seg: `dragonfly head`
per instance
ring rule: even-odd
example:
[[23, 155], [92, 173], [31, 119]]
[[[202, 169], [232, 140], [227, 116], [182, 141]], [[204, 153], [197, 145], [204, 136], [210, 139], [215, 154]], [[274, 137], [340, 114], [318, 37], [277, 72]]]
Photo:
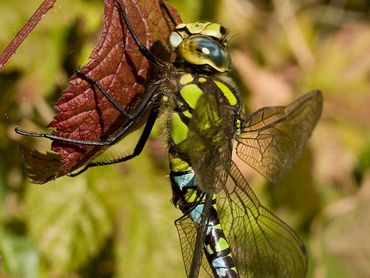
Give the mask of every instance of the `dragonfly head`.
[[227, 30], [219, 24], [210, 22], [197, 22], [186, 24], [182, 23], [176, 26], [175, 30], [171, 34], [169, 39], [171, 47], [176, 50], [179, 58], [193, 67], [208, 71], [225, 72], [229, 70], [231, 62], [229, 54], [226, 46], [227, 38]]

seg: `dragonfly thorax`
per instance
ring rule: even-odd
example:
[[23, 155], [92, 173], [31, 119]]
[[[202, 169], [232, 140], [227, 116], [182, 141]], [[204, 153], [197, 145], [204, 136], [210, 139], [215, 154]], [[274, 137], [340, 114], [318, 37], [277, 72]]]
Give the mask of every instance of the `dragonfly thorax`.
[[201, 22], [186, 24], [179, 24], [171, 34], [169, 39], [171, 47], [177, 51], [178, 59], [197, 69], [208, 71], [224, 72], [229, 70], [231, 61], [226, 45], [226, 38], [227, 32], [225, 28], [219, 24], [208, 22], [201, 23]]

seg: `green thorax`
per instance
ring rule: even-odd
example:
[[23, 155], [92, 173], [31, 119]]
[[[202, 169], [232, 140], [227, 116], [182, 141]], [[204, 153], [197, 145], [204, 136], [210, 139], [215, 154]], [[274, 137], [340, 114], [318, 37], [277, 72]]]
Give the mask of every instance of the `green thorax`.
[[204, 75], [196, 73], [185, 73], [178, 79], [178, 89], [176, 94], [172, 96], [172, 109], [168, 118], [169, 142], [171, 171], [187, 171], [191, 169], [190, 165], [189, 156], [193, 151], [201, 151], [208, 148], [209, 144], [215, 144], [225, 142], [225, 138], [232, 139], [237, 128], [239, 118], [240, 102], [238, 93], [228, 78], [223, 75]]

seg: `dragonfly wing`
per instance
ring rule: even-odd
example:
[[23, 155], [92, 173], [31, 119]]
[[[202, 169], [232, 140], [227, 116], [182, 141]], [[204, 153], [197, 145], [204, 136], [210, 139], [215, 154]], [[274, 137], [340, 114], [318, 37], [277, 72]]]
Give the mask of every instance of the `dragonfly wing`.
[[232, 149], [231, 140], [235, 131], [235, 110], [227, 101], [223, 96], [221, 90], [210, 80], [204, 83], [202, 88], [204, 92], [203, 96], [198, 100], [196, 108], [193, 113], [189, 128], [189, 135], [190, 157], [193, 168], [197, 174], [199, 186], [204, 193], [211, 193], [217, 191], [226, 182], [229, 163], [231, 159]]
[[212, 272], [208, 263], [206, 259], [203, 255], [203, 246], [196, 246], [197, 231], [198, 233], [197, 225], [192, 221], [188, 215], [185, 215], [175, 221], [175, 223], [179, 236], [182, 253], [184, 263], [187, 276], [188, 278], [191, 270], [191, 263], [193, 259], [193, 256], [202, 256], [202, 266], [206, 273], [212, 276]]
[[278, 181], [283, 174], [290, 168], [302, 152], [305, 144], [312, 132], [317, 122], [321, 115], [323, 98], [321, 92], [317, 91], [313, 91], [304, 95], [289, 105], [284, 107], [266, 107], [259, 110], [247, 117], [242, 124], [242, 130], [240, 134], [236, 136], [236, 153], [241, 159], [267, 178], [273, 182]]
[[220, 219], [223, 228], [230, 245], [237, 269], [241, 277], [289, 277], [294, 278], [306, 276], [307, 268], [307, 259], [304, 245], [299, 238], [291, 228], [268, 210], [262, 206], [235, 164], [232, 162], [230, 170], [230, 183], [219, 192], [217, 205]]

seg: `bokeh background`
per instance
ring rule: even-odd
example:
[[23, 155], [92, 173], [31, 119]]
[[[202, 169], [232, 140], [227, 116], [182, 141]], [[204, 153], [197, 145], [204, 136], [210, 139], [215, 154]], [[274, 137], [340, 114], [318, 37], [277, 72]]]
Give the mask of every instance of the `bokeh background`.
[[[123, 164], [92, 169], [75, 178], [65, 177], [41, 186], [28, 183], [24, 163], [18, 149], [21, 143], [46, 151], [51, 147], [48, 140], [24, 138], [15, 134], [15, 125], [27, 130], [41, 131], [54, 116], [53, 104], [67, 85], [68, 78], [78, 67], [86, 62], [99, 37], [103, 7], [102, 0], [58, 0], [54, 9], [50, 11], [0, 73], [0, 277], [185, 277], [176, 229], [172, 222], [181, 215], [172, 205], [166, 151], [161, 136], [161, 128], [158, 124], [142, 155], [132, 161]], [[185, 0], [168, 1], [175, 6], [185, 22], [202, 19], [220, 22], [230, 30], [230, 43], [234, 67], [231, 74], [240, 89], [247, 108], [251, 112], [263, 106], [286, 104], [301, 94], [313, 89], [322, 89], [324, 96], [324, 109], [322, 117], [302, 157], [297, 164], [279, 184], [271, 185], [250, 169], [243, 167], [246, 176], [262, 203], [272, 210], [297, 231], [305, 242], [309, 251], [310, 268], [308, 277], [370, 277], [370, 4], [368, 0]], [[1, 52], [41, 2], [21, 0], [14, 1], [0, 0], [0, 50]], [[116, 156], [130, 151], [138, 137], [136, 132], [108, 152]]]

